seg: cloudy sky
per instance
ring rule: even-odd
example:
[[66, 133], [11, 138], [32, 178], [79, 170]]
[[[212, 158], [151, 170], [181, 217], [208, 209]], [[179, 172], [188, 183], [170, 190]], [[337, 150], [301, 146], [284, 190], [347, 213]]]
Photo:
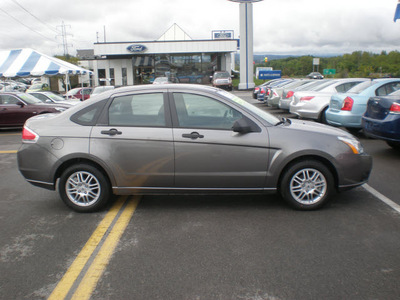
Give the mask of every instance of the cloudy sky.
[[[32, 48], [49, 55], [63, 54], [62, 24], [64, 24], [69, 54], [76, 55], [76, 49], [91, 49], [96, 41], [118, 42], [149, 41], [156, 40], [170, 27], [176, 22], [192, 39], [210, 39], [212, 30], [234, 30], [235, 38], [239, 38], [239, 4], [226, 0], [106, 0], [0, 0], [0, 51], [21, 48]], [[266, 0], [253, 4], [254, 16], [254, 53], [290, 54], [342, 54], [360, 50], [379, 53], [383, 50], [387, 51], [400, 50], [400, 20], [393, 22], [397, 0]]]

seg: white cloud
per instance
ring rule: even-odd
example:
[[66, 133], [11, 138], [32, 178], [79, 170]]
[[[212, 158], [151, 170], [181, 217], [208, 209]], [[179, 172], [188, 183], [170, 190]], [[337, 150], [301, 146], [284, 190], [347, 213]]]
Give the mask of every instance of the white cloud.
[[[2, 0], [0, 6], [0, 50], [29, 47], [51, 55], [63, 53], [61, 36], [55, 32], [56, 27], [59, 32], [63, 21], [66, 26], [68, 40], [70, 54], [75, 55], [75, 50], [91, 48], [98, 38], [101, 43], [104, 39], [104, 26], [108, 42], [127, 41], [143, 41], [156, 40], [171, 26], [176, 23], [194, 39], [209, 39], [213, 30], [235, 30], [235, 37], [239, 37], [239, 4], [225, 0], [205, 0], [201, 1], [183, 0], [116, 0], [112, 1], [98, 0], [71, 0], [67, 2], [60, 0], [43, 1], [17, 0]], [[320, 53], [342, 53], [360, 50], [378, 52], [382, 50], [390, 51], [398, 48], [400, 36], [400, 22], [394, 23], [393, 18], [397, 0], [265, 0], [253, 4], [254, 16], [254, 52], [295, 53], [309, 54]]]

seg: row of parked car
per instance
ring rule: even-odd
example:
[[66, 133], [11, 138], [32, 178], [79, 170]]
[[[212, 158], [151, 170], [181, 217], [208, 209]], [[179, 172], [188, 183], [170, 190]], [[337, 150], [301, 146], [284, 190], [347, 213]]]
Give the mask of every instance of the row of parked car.
[[286, 78], [269, 81], [253, 89], [253, 97], [272, 107], [288, 110], [300, 118], [315, 120], [319, 122], [339, 127], [344, 127], [354, 134], [362, 129], [365, 135], [375, 138], [383, 139], [393, 148], [400, 149], [400, 78], [381, 79], [359, 78], [335, 79], [294, 79]]
[[104, 86], [92, 88], [77, 88], [71, 90], [63, 96], [55, 92], [32, 89], [31, 88], [36, 85], [42, 85], [42, 83], [36, 83], [26, 90], [28, 92], [21, 92], [17, 89], [13, 89], [10, 91], [0, 91], [0, 128], [22, 127], [27, 119], [33, 116], [46, 113], [56, 113], [61, 112], [84, 100], [86, 100], [95, 95], [114, 88], [113, 86]]

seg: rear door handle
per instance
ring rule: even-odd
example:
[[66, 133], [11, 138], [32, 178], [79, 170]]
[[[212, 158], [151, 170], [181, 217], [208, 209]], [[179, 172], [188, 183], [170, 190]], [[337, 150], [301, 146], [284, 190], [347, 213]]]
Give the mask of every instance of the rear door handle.
[[121, 135], [122, 133], [123, 132], [116, 130], [118, 129], [113, 128], [109, 130], [107, 130], [101, 131], [101, 134], [113, 136], [116, 135]]
[[204, 138], [204, 135], [202, 135], [197, 132], [193, 132], [189, 134], [182, 134], [182, 137], [185, 138], [189, 138], [194, 140], [200, 138]]

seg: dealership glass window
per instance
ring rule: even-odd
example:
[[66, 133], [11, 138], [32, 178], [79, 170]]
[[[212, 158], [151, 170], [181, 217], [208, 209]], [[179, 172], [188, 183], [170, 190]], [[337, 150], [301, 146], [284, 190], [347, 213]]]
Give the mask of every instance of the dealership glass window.
[[155, 56], [155, 77], [168, 77], [173, 83], [176, 79], [182, 83], [209, 83], [209, 76], [212, 75], [213, 71], [217, 70], [218, 54], [194, 54], [190, 55], [161, 55]]
[[98, 69], [98, 78], [100, 85], [105, 85], [105, 81], [104, 80], [106, 77], [106, 69]]
[[110, 81], [110, 85], [114, 85], [115, 73], [114, 68], [110, 68], [109, 71], [109, 75], [110, 79], [109, 77]]
[[122, 71], [122, 85], [125, 86], [127, 85], [127, 68], [122, 68], [121, 73]]

